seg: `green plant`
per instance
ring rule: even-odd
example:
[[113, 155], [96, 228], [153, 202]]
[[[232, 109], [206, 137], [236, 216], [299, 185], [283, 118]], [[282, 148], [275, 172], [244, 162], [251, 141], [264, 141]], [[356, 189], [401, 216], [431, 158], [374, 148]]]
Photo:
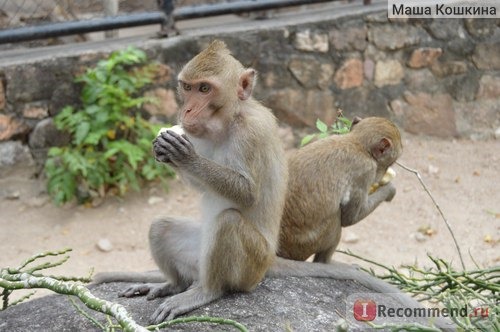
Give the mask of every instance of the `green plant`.
[[[81, 283], [89, 283], [92, 279], [93, 268], [88, 278], [84, 278], [63, 276], [45, 275], [41, 271], [62, 265], [69, 259], [69, 255], [62, 257], [73, 249], [68, 248], [60, 251], [49, 251], [35, 255], [25, 260], [20, 266], [15, 268], [9, 267], [4, 268], [0, 267], [0, 311], [16, 305], [32, 296], [34, 292], [15, 301], [10, 303], [10, 296], [14, 291], [24, 289], [47, 289], [57, 293], [67, 295], [77, 312], [93, 323], [99, 329], [103, 331], [129, 331], [138, 332], [157, 331], [176, 324], [183, 324], [193, 322], [218, 324], [231, 326], [242, 332], [248, 332], [247, 328], [236, 321], [219, 317], [201, 316], [188, 316], [166, 321], [160, 324], [146, 327], [140, 325], [130, 316], [125, 307], [120, 304], [108, 301], [95, 296], [90, 289]], [[106, 323], [100, 318], [81, 308], [77, 298], [88, 308], [107, 315]], [[43, 262], [39, 261], [56, 256], [59, 260], [54, 262], [50, 260]], [[117, 322], [112, 321], [113, 317]], [[35, 262], [39, 264], [34, 266]]]
[[143, 118], [138, 110], [145, 101], [151, 101], [139, 95], [139, 90], [152, 81], [155, 64], [146, 64], [146, 54], [138, 49], [129, 49], [112, 53], [108, 59], [99, 61], [97, 65], [76, 78], [76, 82], [83, 83], [81, 98], [83, 108], [77, 109], [67, 105], [54, 119], [57, 129], [70, 133], [71, 141], [67, 146], [50, 148], [45, 166], [45, 171], [48, 178], [48, 191], [58, 205], [77, 197], [80, 203], [85, 202], [92, 198], [102, 196], [111, 191], [122, 195], [130, 188], [138, 190], [143, 179], [148, 181], [174, 173], [170, 168], [156, 163], [151, 153], [151, 143], [160, 127], [151, 124]]
[[320, 132], [304, 136], [301, 142], [300, 146], [304, 146], [316, 138], [319, 139], [325, 138], [333, 134], [345, 134], [349, 132], [353, 122], [343, 116], [342, 111], [339, 111], [336, 119], [334, 123], [330, 127], [318, 118], [315, 125], [318, 130]]
[[[417, 297], [421, 300], [428, 300], [438, 304], [442, 308], [446, 308], [450, 311], [460, 309], [467, 311], [465, 315], [455, 314], [449, 318], [459, 327], [458, 331], [491, 331], [500, 332], [500, 305], [498, 301], [500, 290], [500, 266], [495, 266], [484, 268], [478, 266], [474, 269], [457, 270], [447, 261], [428, 255], [428, 257], [433, 264], [431, 268], [424, 268], [413, 265], [404, 265], [402, 271], [365, 258], [348, 251], [337, 250], [337, 252], [357, 258], [383, 269], [387, 274], [378, 275], [371, 269], [361, 268], [364, 270], [395, 285], [400, 289]], [[372, 328], [396, 331], [441, 331], [436, 328], [425, 329], [417, 324], [394, 325], [385, 324], [379, 326], [371, 325]]]

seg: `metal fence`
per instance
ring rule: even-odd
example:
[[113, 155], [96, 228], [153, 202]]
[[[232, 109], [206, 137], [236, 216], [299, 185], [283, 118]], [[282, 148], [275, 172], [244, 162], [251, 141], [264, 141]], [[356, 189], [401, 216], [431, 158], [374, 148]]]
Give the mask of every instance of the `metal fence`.
[[[176, 21], [211, 16], [231, 14], [237, 14], [302, 5], [312, 5], [318, 3], [341, 1], [346, 3], [354, 0], [204, 0], [92, 0], [88, 1], [70, 0], [0, 0], [0, 44], [14, 43], [39, 39], [82, 34], [98, 31], [107, 31], [121, 28], [157, 24], [161, 24], [164, 30], [170, 29]], [[108, 32], [106, 37], [113, 37], [114, 33]], [[368, 4], [370, 0], [363, 0], [363, 4]]]
[[113, 4], [116, 4], [117, 10], [121, 13], [128, 13], [150, 11], [158, 10], [157, 0], [126, 1], [110, 0], [92, 0], [88, 1], [72, 0], [0, 0], [0, 29], [6, 29], [50, 23], [51, 22], [60, 22], [89, 19], [103, 17], [107, 11], [112, 11]]

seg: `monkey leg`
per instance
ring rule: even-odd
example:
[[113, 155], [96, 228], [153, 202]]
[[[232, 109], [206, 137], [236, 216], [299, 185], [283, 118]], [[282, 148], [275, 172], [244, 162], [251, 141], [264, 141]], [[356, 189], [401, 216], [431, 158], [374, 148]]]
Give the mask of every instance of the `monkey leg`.
[[219, 298], [227, 291], [250, 291], [262, 280], [268, 267], [272, 264], [275, 255], [270, 249], [268, 243], [252, 223], [244, 219], [240, 212], [234, 209], [228, 209], [223, 211], [218, 215], [212, 228], [205, 230], [210, 233], [204, 235], [208, 238], [202, 251], [200, 271], [200, 282], [195, 284], [186, 291], [166, 299], [155, 312], [151, 318], [152, 322], [157, 324], [167, 319], [171, 319], [178, 315], [185, 313], [207, 304]]
[[214, 240], [210, 246], [203, 251], [202, 266], [201, 281], [203, 288], [213, 292], [236, 291], [250, 291], [262, 280], [268, 267], [272, 264], [275, 255], [267, 242], [251, 221], [245, 219], [237, 209], [226, 209], [217, 216], [217, 227], [212, 234]]
[[340, 241], [342, 232], [338, 218], [334, 218], [329, 220], [325, 220], [325, 225], [333, 225], [335, 226], [328, 229], [330, 230], [323, 232], [323, 234], [319, 240], [319, 248], [316, 252], [314, 256], [314, 262], [319, 263], [331, 263], [332, 256]]
[[336, 248], [336, 245], [335, 245], [326, 250], [321, 251], [316, 253], [314, 256], [313, 262], [320, 263], [330, 263], [332, 256]]
[[140, 295], [147, 295], [147, 300], [179, 293], [188, 288], [198, 276], [198, 261], [201, 226], [197, 223], [189, 220], [179, 220], [171, 218], [165, 218], [153, 222], [150, 228], [149, 235], [149, 240], [151, 252], [154, 260], [168, 281], [161, 285], [151, 283], [135, 285], [130, 287], [119, 295], [129, 297]]

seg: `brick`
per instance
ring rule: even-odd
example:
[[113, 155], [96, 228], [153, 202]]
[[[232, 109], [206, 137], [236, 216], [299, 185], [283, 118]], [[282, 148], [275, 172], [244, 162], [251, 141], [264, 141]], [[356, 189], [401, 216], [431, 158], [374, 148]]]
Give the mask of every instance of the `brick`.
[[435, 62], [435, 60], [441, 56], [443, 52], [441, 48], [420, 48], [413, 51], [408, 62], [408, 66], [412, 68], [421, 68], [426, 67], [430, 65]]
[[347, 89], [361, 86], [363, 84], [364, 72], [363, 64], [361, 60], [357, 59], [349, 59], [338, 69], [335, 75], [334, 80], [338, 87], [342, 89]]

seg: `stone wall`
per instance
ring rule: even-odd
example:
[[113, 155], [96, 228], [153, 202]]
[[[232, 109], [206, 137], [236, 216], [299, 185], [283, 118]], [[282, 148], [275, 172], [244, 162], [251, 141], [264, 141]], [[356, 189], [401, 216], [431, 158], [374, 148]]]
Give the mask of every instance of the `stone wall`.
[[357, 11], [312, 14], [294, 19], [289, 18], [250, 23], [244, 26], [227, 26], [209, 29], [187, 31], [182, 36], [166, 39], [137, 40], [126, 42], [55, 48], [22, 56], [0, 57], [0, 166], [14, 164], [30, 151], [40, 163], [48, 147], [64, 142], [54, 129], [51, 119], [66, 104], [78, 104], [80, 87], [74, 81], [74, 76], [113, 50], [133, 44], [146, 50], [150, 58], [162, 62], [162, 79], [146, 93], [158, 97], [161, 104], [145, 106], [152, 117], [161, 121], [174, 120], [177, 107], [175, 95], [175, 76], [182, 65], [215, 37], [225, 40], [235, 55], [244, 65], [256, 68], [260, 73], [256, 97], [275, 111], [281, 121], [294, 127], [313, 127], [317, 117], [330, 123], [340, 107], [348, 117], [376, 115], [394, 119], [406, 132], [450, 138], [455, 137], [486, 139], [500, 134], [500, 20], [459, 19], [387, 21], [385, 7], [369, 6]]

